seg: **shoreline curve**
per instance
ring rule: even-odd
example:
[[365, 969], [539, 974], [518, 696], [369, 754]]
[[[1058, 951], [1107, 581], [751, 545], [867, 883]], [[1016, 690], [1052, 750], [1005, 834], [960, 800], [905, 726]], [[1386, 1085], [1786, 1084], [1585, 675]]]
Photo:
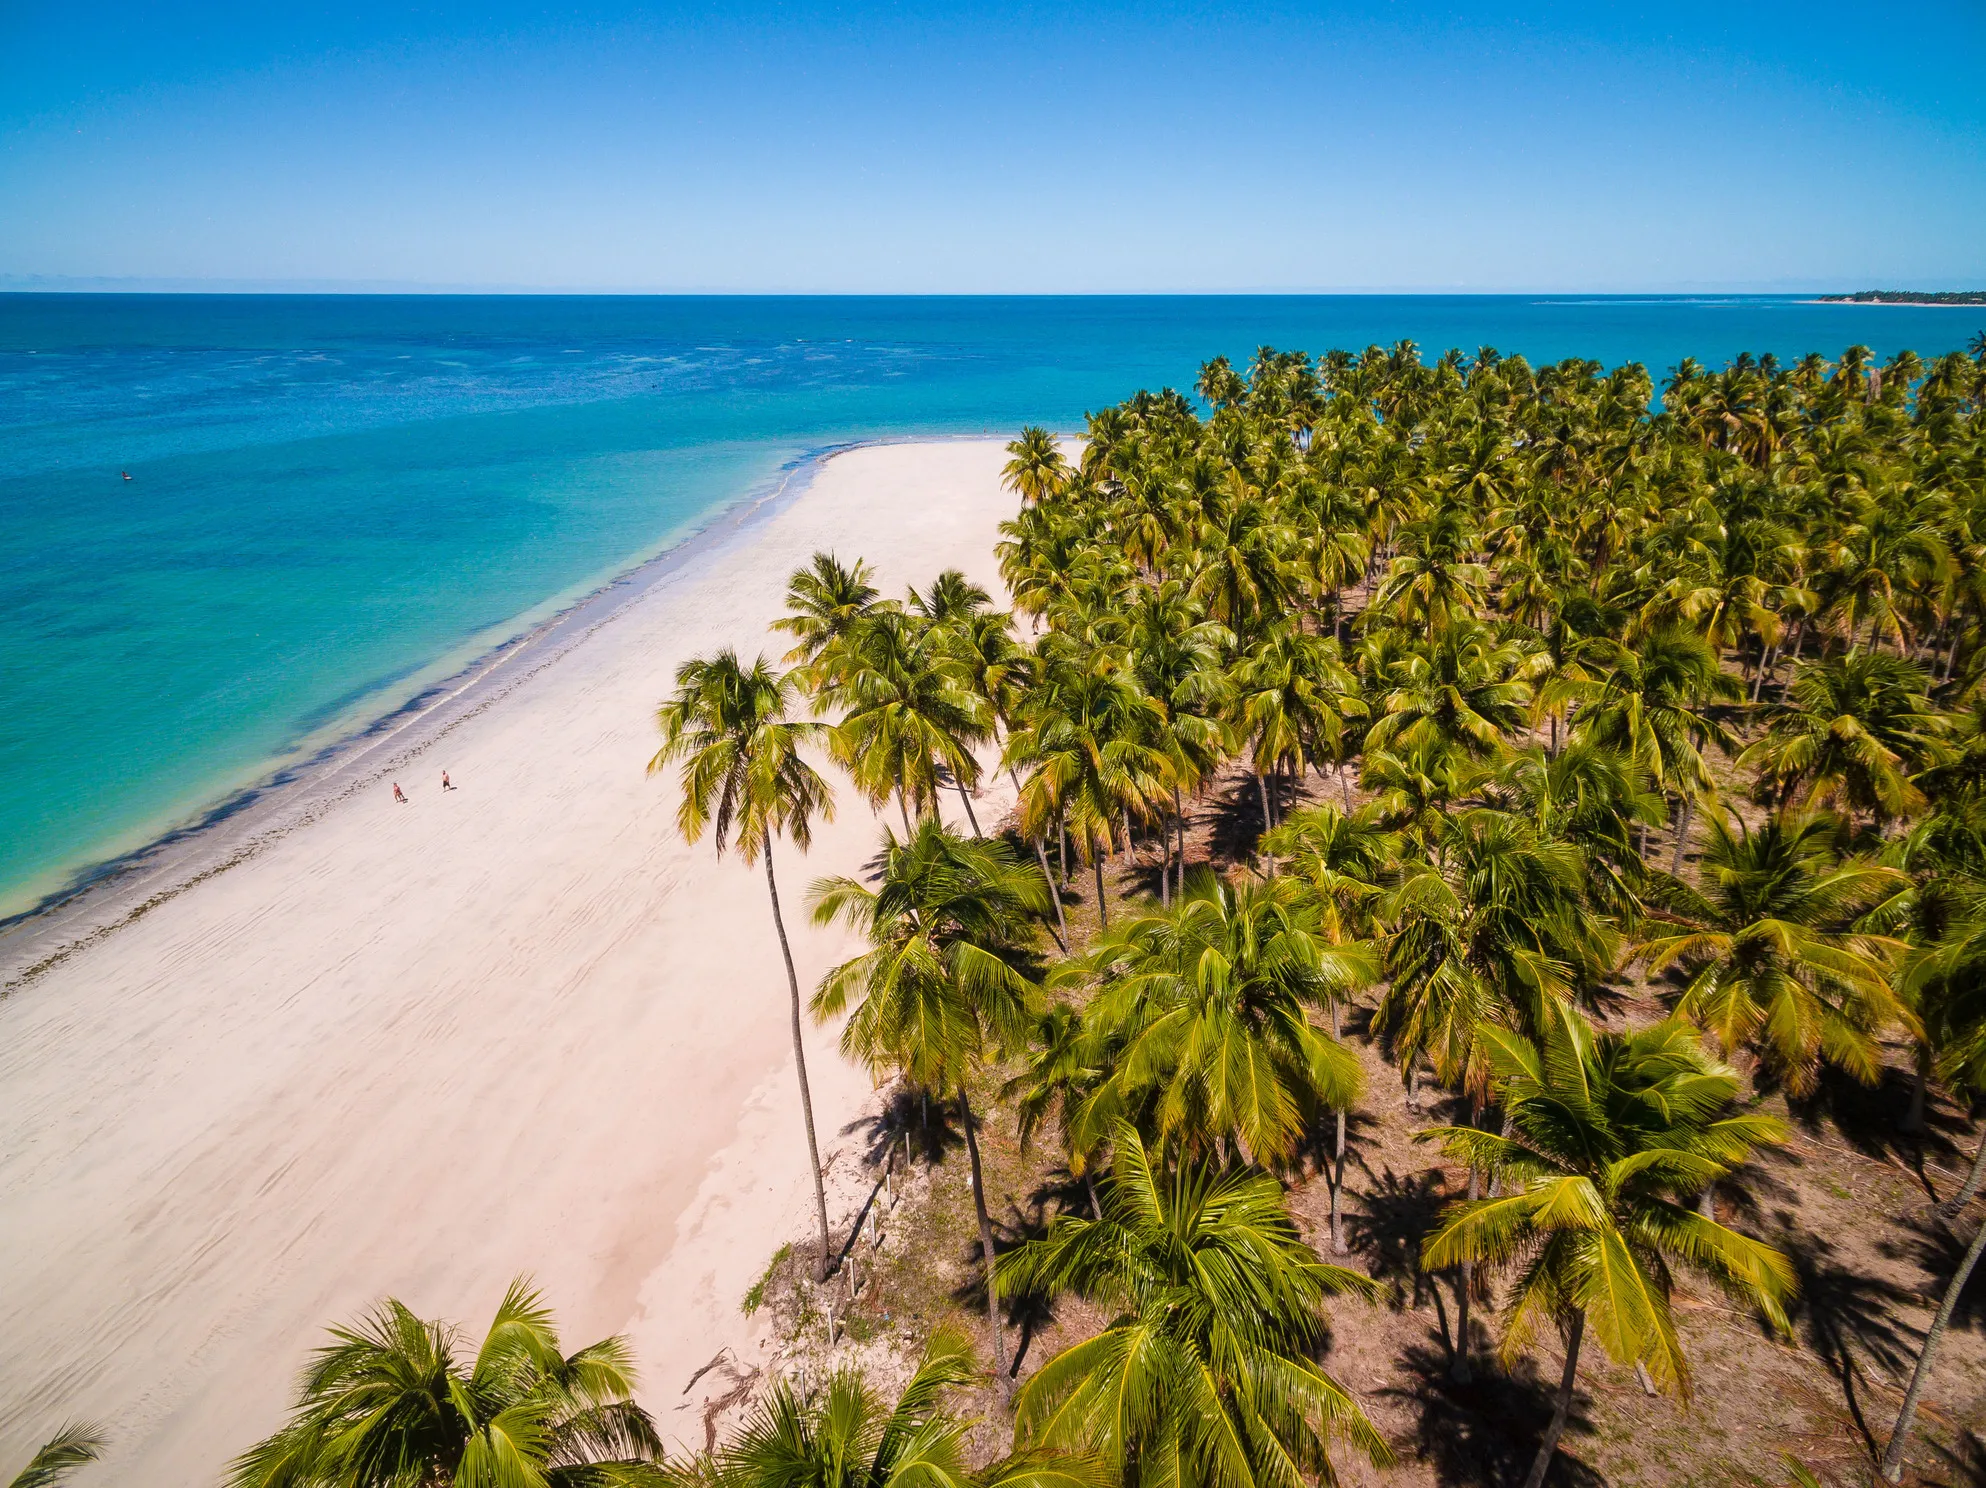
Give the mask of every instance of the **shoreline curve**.
[[683, 575], [696, 561], [720, 554], [801, 497], [831, 459], [862, 448], [982, 438], [955, 434], [904, 434], [835, 442], [803, 448], [768, 487], [747, 488], [710, 513], [681, 538], [611, 577], [380, 715], [336, 737], [302, 759], [279, 764], [248, 785], [233, 790], [135, 848], [80, 867], [66, 883], [24, 909], [0, 918], [0, 1000], [27, 985], [65, 960], [203, 881], [237, 866], [432, 745], [566, 653], [654, 589]]

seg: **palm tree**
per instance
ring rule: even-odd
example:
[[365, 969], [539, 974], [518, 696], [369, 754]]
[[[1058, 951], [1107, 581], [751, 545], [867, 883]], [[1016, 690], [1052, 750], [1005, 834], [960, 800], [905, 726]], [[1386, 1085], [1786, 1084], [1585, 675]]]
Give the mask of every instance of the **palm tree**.
[[[1140, 688], [1159, 706], [1160, 715], [1150, 726], [1150, 740], [1165, 759], [1172, 805], [1172, 837], [1176, 850], [1177, 888], [1183, 892], [1185, 869], [1185, 828], [1183, 792], [1198, 789], [1217, 770], [1228, 741], [1220, 716], [1228, 701], [1229, 680], [1221, 668], [1221, 657], [1236, 644], [1232, 631], [1205, 618], [1179, 581], [1168, 579], [1146, 589], [1131, 601], [1124, 636], [1131, 671]], [[1161, 903], [1169, 900], [1163, 860], [1161, 866]]]
[[1020, 1146], [1024, 1153], [1044, 1123], [1054, 1117], [1069, 1173], [1084, 1180], [1093, 1214], [1101, 1214], [1093, 1176], [1103, 1161], [1106, 1137], [1086, 1120], [1094, 1108], [1094, 1094], [1107, 1076], [1114, 1057], [1085, 1022], [1081, 1009], [1058, 1001], [1041, 1012], [1027, 1045], [1020, 1072], [1004, 1085], [1001, 1096], [1014, 1102]]
[[1388, 828], [1401, 834], [1417, 853], [1430, 854], [1446, 829], [1446, 823], [1455, 803], [1489, 780], [1491, 772], [1451, 739], [1423, 736], [1400, 739], [1390, 747], [1369, 747], [1360, 755], [1359, 778], [1362, 786], [1375, 795], [1372, 805]]
[[1019, 438], [1006, 445], [1010, 458], [1003, 470], [1003, 484], [1017, 492], [1028, 505], [1036, 505], [1060, 493], [1072, 474], [1052, 434], [1038, 426], [1025, 427]]
[[761, 657], [747, 670], [727, 647], [709, 659], [692, 659], [677, 670], [677, 693], [657, 711], [664, 743], [646, 767], [651, 775], [675, 760], [683, 760], [678, 827], [685, 841], [693, 844], [710, 828], [720, 857], [732, 838], [747, 866], [763, 857], [774, 923], [789, 983], [791, 1032], [816, 1203], [823, 1279], [832, 1261], [824, 1188], [804, 1052], [799, 984], [780, 907], [771, 849], [773, 837], [783, 833], [802, 854], [810, 847], [813, 821], [833, 819], [833, 795], [825, 780], [800, 754], [803, 745], [820, 737], [822, 726], [788, 716], [798, 688], [791, 673], [780, 676]]
[[1431, 860], [1404, 863], [1399, 883], [1382, 899], [1378, 913], [1392, 928], [1385, 950], [1386, 987], [1374, 1021], [1375, 1030], [1390, 1033], [1404, 1074], [1423, 1055], [1443, 1081], [1457, 1084], [1479, 1103], [1488, 1095], [1487, 1070], [1478, 1035], [1492, 1018], [1535, 1030], [1553, 1009], [1597, 983], [1618, 958], [1612, 938], [1585, 902], [1586, 876], [1582, 855], [1569, 844], [1543, 839], [1529, 820], [1504, 812], [1476, 807], [1456, 817]]
[[887, 1405], [856, 1368], [837, 1369], [818, 1393], [801, 1394], [784, 1378], [777, 1382], [735, 1439], [717, 1453], [674, 1468], [670, 1476], [677, 1488], [1092, 1488], [1096, 1478], [1086, 1459], [1067, 1453], [1035, 1451], [1012, 1454], [975, 1471], [969, 1467], [968, 1436], [975, 1423], [946, 1409], [946, 1394], [970, 1386], [978, 1376], [968, 1342], [957, 1333], [941, 1328], [929, 1338], [919, 1365], [893, 1404]]
[[873, 573], [868, 564], [859, 560], [853, 566], [843, 566], [831, 552], [816, 552], [808, 566], [795, 571], [790, 579], [785, 608], [792, 613], [772, 623], [772, 628], [796, 636], [797, 643], [783, 660], [805, 666], [812, 686], [823, 680], [814, 672], [825, 652], [848, 635], [856, 624], [884, 603], [872, 582]]
[[991, 736], [992, 720], [987, 706], [968, 686], [956, 661], [946, 653], [944, 631], [898, 611], [880, 611], [865, 617], [823, 654], [820, 665], [829, 675], [818, 695], [822, 704], [846, 710], [830, 737], [830, 749], [872, 805], [879, 807], [894, 794], [908, 832], [911, 813], [936, 812], [940, 787], [949, 778], [967, 792], [979, 782], [980, 768], [971, 748]]
[[1523, 727], [1532, 690], [1521, 675], [1527, 660], [1515, 642], [1498, 640], [1486, 625], [1461, 619], [1437, 632], [1425, 647], [1410, 650], [1389, 665], [1385, 679], [1375, 682], [1384, 702], [1366, 737], [1367, 749], [1391, 750], [1398, 745], [1438, 740], [1478, 757], [1492, 756], [1503, 747], [1505, 737]]
[[[1427, 1059], [1439, 1080], [1460, 1088], [1476, 1121], [1491, 1094], [1483, 1032], [1494, 1023], [1534, 1029], [1562, 1004], [1599, 981], [1618, 959], [1613, 937], [1587, 907], [1582, 855], [1568, 844], [1542, 839], [1528, 820], [1507, 813], [1475, 808], [1455, 820], [1432, 861], [1405, 864], [1398, 884], [1379, 906], [1392, 931], [1386, 941], [1385, 966], [1388, 982], [1372, 1023], [1375, 1031], [1389, 1034], [1414, 1107], [1418, 1061]], [[1474, 1287], [1473, 1262], [1463, 1262], [1452, 1375], [1465, 1384], [1472, 1376], [1469, 1316]], [[1470, 1170], [1468, 1196], [1474, 1199], [1479, 1175]]]
[[1092, 862], [1100, 921], [1109, 924], [1103, 866], [1122, 819], [1134, 812], [1142, 816], [1172, 783], [1171, 764], [1158, 739], [1165, 712], [1126, 672], [1103, 665], [1074, 662], [1051, 668], [1008, 740], [1006, 764], [1024, 774], [1018, 802], [1022, 834], [1040, 837], [1052, 823], [1073, 836]]
[[1264, 834], [1275, 826], [1267, 778], [1286, 768], [1297, 781], [1314, 761], [1336, 753], [1346, 711], [1364, 712], [1350, 671], [1339, 662], [1336, 642], [1286, 625], [1274, 627], [1242, 656], [1234, 671], [1231, 701], [1234, 734], [1248, 743], [1262, 807]]
[[98, 1459], [108, 1440], [103, 1428], [91, 1423], [71, 1423], [62, 1427], [55, 1436], [41, 1446], [26, 1466], [11, 1481], [10, 1488], [51, 1488], [65, 1481], [74, 1470]]
[[[1316, 917], [1317, 934], [1332, 947], [1375, 943], [1381, 931], [1376, 911], [1384, 886], [1395, 873], [1402, 846], [1399, 836], [1385, 826], [1380, 811], [1368, 805], [1349, 815], [1330, 805], [1318, 805], [1290, 813], [1271, 835], [1265, 850], [1288, 861], [1294, 886]], [[1334, 1144], [1328, 1184], [1330, 1204], [1329, 1226], [1334, 1253], [1346, 1254], [1342, 1216], [1342, 1200], [1347, 1143], [1347, 1112], [1341, 1108], [1334, 1112]], [[1342, 1037], [1342, 1008], [1351, 1000], [1342, 989], [1328, 988], [1327, 993], [1333, 1039]]]
[[1006, 1389], [1005, 1345], [991, 1282], [995, 1256], [969, 1084], [995, 1054], [1025, 1046], [1036, 1013], [1037, 991], [1025, 972], [1034, 918], [1048, 911], [1046, 878], [999, 840], [964, 839], [927, 817], [902, 841], [886, 829], [874, 887], [846, 876], [822, 879], [810, 891], [815, 924], [844, 923], [863, 932], [871, 949], [828, 972], [811, 1003], [817, 1019], [836, 1017], [855, 1004], [842, 1033], [842, 1050], [877, 1072], [898, 1071], [914, 1089], [956, 1098], [966, 1139], [975, 1205], [988, 1281], [988, 1314], [998, 1375]]
[[1110, 1074], [1090, 1099], [1102, 1118], [1120, 1114], [1140, 1121], [1154, 1140], [1192, 1155], [1228, 1154], [1232, 1142], [1248, 1160], [1273, 1164], [1290, 1158], [1309, 1122], [1326, 1111], [1350, 1109], [1361, 1092], [1362, 1078], [1355, 1056], [1311, 1022], [1310, 1014], [1372, 981], [1377, 963], [1368, 941], [1330, 942], [1322, 936], [1296, 885], [1232, 883], [1203, 868], [1189, 875], [1186, 891], [1171, 908], [1130, 920], [1105, 935], [1058, 979], [1080, 977], [1098, 986], [1084, 1020], [1114, 1048]]
[[1302, 1240], [1284, 1207], [1281, 1186], [1267, 1175], [1187, 1164], [1168, 1174], [1159, 1170], [1134, 1127], [1120, 1122], [1100, 1219], [1060, 1216], [1045, 1235], [1003, 1256], [996, 1278], [1002, 1293], [1077, 1294], [1117, 1310], [1103, 1332], [1056, 1355], [1025, 1383], [1018, 1401], [1018, 1434], [1028, 1442], [1094, 1452], [1108, 1480], [1133, 1488], [1182, 1483], [1269, 1484], [1292, 1488], [1310, 1480], [1337, 1482], [1327, 1443], [1338, 1436], [1380, 1466], [1390, 1461], [1390, 1451], [1348, 1391], [1314, 1362], [1323, 1341], [1323, 1303], [1332, 1296], [1378, 1297], [1380, 1289], [1363, 1275], [1323, 1264]]
[[1709, 714], [1707, 705], [1718, 700], [1738, 701], [1743, 695], [1742, 683], [1720, 671], [1716, 647], [1699, 635], [1677, 627], [1663, 627], [1629, 645], [1615, 645], [1606, 675], [1594, 686], [1588, 707], [1580, 714], [1577, 736], [1621, 753], [1679, 799], [1683, 812], [1676, 831], [1670, 872], [1679, 874], [1695, 804], [1715, 791], [1702, 751], [1711, 742], [1728, 752], [1732, 742], [1731, 732]]
[[1675, 1011], [1708, 1030], [1726, 1056], [1746, 1047], [1796, 1095], [1812, 1089], [1823, 1057], [1867, 1084], [1876, 1080], [1882, 1063], [1876, 1037], [1885, 1026], [1911, 1021], [1890, 984], [1889, 963], [1899, 944], [1850, 929], [1857, 918], [1903, 882], [1894, 870], [1855, 861], [1837, 863], [1832, 850], [1833, 824], [1825, 815], [1774, 817], [1756, 830], [1712, 816], [1697, 889], [1671, 880], [1667, 917], [1681, 926], [1638, 947], [1652, 978], [1677, 965], [1690, 973]]
[[1867, 622], [1867, 644], [1872, 651], [1886, 634], [1904, 644], [1907, 626], [1901, 613], [1906, 590], [1939, 578], [1950, 562], [1950, 553], [1920, 505], [1901, 499], [1904, 493], [1896, 492], [1857, 502], [1830, 547], [1832, 561], [1821, 582], [1853, 650], [1862, 644], [1861, 624]]
[[1501, 1180], [1501, 1196], [1453, 1204], [1423, 1248], [1422, 1263], [1431, 1270], [1468, 1262], [1515, 1271], [1501, 1351], [1507, 1362], [1532, 1346], [1546, 1325], [1565, 1338], [1564, 1365], [1554, 1413], [1525, 1484], [1540, 1488], [1556, 1450], [1574, 1394], [1581, 1345], [1588, 1326], [1616, 1362], [1641, 1364], [1652, 1382], [1688, 1397], [1691, 1375], [1670, 1311], [1671, 1267], [1678, 1263], [1703, 1274], [1742, 1305], [1757, 1309], [1777, 1330], [1789, 1331], [1783, 1305], [1794, 1289], [1793, 1268], [1781, 1253], [1692, 1211], [1675, 1197], [1697, 1191], [1744, 1160], [1754, 1146], [1783, 1138], [1777, 1124], [1759, 1116], [1723, 1114], [1739, 1088], [1735, 1074], [1706, 1060], [1691, 1031], [1673, 1022], [1630, 1034], [1596, 1034], [1575, 1010], [1559, 1006], [1549, 1017], [1538, 1042], [1499, 1027], [1483, 1030], [1507, 1118], [1506, 1136], [1465, 1125], [1423, 1133], [1446, 1153]]
[[1910, 775], [1944, 760], [1947, 720], [1930, 703], [1923, 669], [1894, 655], [1871, 651], [1799, 665], [1788, 689], [1787, 702], [1769, 709], [1765, 734], [1739, 756], [1739, 765], [1757, 769], [1761, 784], [1776, 788], [1780, 800], [1871, 814], [1878, 825], [1921, 809], [1926, 799]]
[[1402, 619], [1438, 632], [1452, 620], [1478, 614], [1484, 605], [1489, 571], [1474, 558], [1479, 542], [1463, 507], [1446, 501], [1422, 521], [1411, 523], [1403, 530], [1403, 555], [1393, 560], [1386, 583], [1372, 601], [1378, 609], [1395, 611]]
[[1531, 819], [1542, 839], [1568, 844], [1580, 852], [1587, 900], [1625, 925], [1639, 918], [1649, 873], [1637, 845], [1638, 830], [1665, 819], [1664, 803], [1645, 772], [1632, 759], [1582, 738], [1551, 756], [1536, 747], [1515, 752], [1496, 770], [1493, 782], [1478, 786], [1492, 803]]
[[473, 1359], [461, 1358], [462, 1336], [453, 1325], [422, 1320], [395, 1298], [348, 1326], [336, 1327], [303, 1374], [289, 1424], [236, 1459], [229, 1471], [229, 1488], [394, 1488], [443, 1483], [465, 1488], [629, 1488], [662, 1482], [659, 1439], [649, 1415], [632, 1400], [635, 1380], [625, 1339], [614, 1336], [565, 1356], [550, 1312], [527, 1281], [513, 1281]]
[[[1240, 489], [1229, 489], [1204, 516], [1190, 584], [1191, 592], [1211, 617], [1240, 634], [1247, 634], [1259, 617], [1288, 609], [1298, 590], [1298, 575], [1294, 560], [1296, 537], [1267, 502]], [[1239, 488], [1240, 478], [1236, 474], [1230, 484]]]

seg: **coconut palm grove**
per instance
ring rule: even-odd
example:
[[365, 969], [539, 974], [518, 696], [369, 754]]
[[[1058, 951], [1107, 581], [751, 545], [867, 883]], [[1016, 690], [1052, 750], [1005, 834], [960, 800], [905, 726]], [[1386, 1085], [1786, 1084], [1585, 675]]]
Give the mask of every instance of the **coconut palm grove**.
[[[781, 632], [687, 664], [662, 707], [654, 771], [681, 794], [681, 833], [764, 869], [770, 937], [850, 926], [869, 947], [814, 987], [784, 985], [804, 1103], [803, 1019], [829, 1020], [886, 1091], [869, 1156], [870, 1206], [837, 1220], [818, 1187], [812, 1242], [780, 1250], [744, 1306], [770, 1308], [793, 1361], [698, 1455], [671, 1454], [633, 1396], [634, 1362], [618, 1339], [567, 1352], [546, 1300], [520, 1281], [480, 1341], [393, 1304], [336, 1329], [301, 1381], [291, 1424], [236, 1460], [236, 1487], [587, 1484], [1296, 1488], [1303, 1483], [1977, 1483], [1986, 1480], [1986, 1340], [1980, 1332], [1986, 1051], [1986, 336], [1966, 356], [1682, 362], [1658, 386], [1645, 368], [1393, 347], [1205, 363], [1193, 395], [1148, 391], [1093, 415], [1080, 442], [1029, 427], [1009, 447], [1004, 604], [954, 571], [896, 598], [857, 555], [823, 553], [792, 579]], [[806, 883], [800, 856], [840, 792], [871, 803], [889, 823], [865, 875]], [[52, 1482], [96, 1440], [84, 1429], [20, 1481]]]

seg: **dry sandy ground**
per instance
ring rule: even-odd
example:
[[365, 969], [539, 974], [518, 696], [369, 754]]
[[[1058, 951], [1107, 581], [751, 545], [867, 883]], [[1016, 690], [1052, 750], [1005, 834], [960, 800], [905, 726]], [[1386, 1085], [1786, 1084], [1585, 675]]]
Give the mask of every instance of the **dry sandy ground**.
[[[644, 1371], [644, 1398], [670, 1432], [700, 1446], [702, 1396], [727, 1387], [721, 1369], [684, 1394], [688, 1376], [726, 1346], [750, 1360], [762, 1344], [737, 1305], [777, 1245], [807, 1230], [809, 1206], [784, 983], [761, 874], [676, 838], [674, 783], [644, 778], [656, 705], [680, 660], [722, 644], [780, 652], [767, 633], [789, 573], [819, 547], [870, 559], [891, 593], [954, 565], [992, 587], [996, 524], [1013, 506], [998, 484], [1000, 443], [972, 441], [864, 448], [832, 458], [785, 510], [645, 598], [398, 774], [413, 804], [395, 805], [386, 779], [238, 867], [199, 884], [0, 1001], [0, 1479], [65, 1418], [108, 1422], [114, 1446], [81, 1481], [198, 1485], [281, 1420], [294, 1375], [323, 1329], [388, 1294], [479, 1333], [510, 1276], [533, 1273], [560, 1316], [568, 1346], [626, 1331]], [[876, 842], [876, 819], [840, 784], [841, 818], [820, 832], [809, 860], [782, 857], [782, 887], [804, 987], [852, 947], [844, 936], [806, 928], [800, 901], [814, 874], [855, 870]], [[815, 1029], [808, 1054], [824, 1147], [852, 1146], [870, 1083]], [[990, 790], [980, 820], [998, 819], [1004, 803]]]

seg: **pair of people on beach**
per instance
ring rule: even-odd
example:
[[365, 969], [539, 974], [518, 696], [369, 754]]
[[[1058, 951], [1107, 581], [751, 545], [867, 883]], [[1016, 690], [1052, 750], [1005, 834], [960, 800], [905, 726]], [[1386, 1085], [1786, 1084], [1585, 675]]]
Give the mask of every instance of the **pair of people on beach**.
[[[392, 793], [396, 802], [400, 804], [410, 804], [409, 798], [405, 794], [397, 781], [392, 784]], [[450, 780], [448, 773], [444, 768], [441, 778], [441, 787], [443, 791], [449, 791], [457, 789]]]

